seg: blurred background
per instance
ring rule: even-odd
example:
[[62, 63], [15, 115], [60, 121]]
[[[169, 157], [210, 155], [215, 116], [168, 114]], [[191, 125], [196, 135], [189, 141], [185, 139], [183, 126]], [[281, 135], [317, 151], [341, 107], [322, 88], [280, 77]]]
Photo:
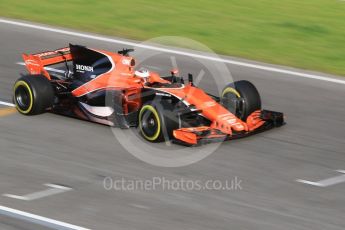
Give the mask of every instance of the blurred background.
[[326, 72], [345, 76], [345, 1], [339, 0], [240, 0], [219, 0], [215, 1], [207, 0], [188, 0], [180, 1], [164, 0], [154, 1], [136, 0], [128, 1], [106, 0], [71, 0], [67, 1], [25, 0], [0, 0], [0, 16], [22, 19], [77, 29], [82, 31], [93, 32], [140, 40], [144, 40], [159, 36], [182, 36], [194, 39], [206, 45], [218, 53], [272, 63]]

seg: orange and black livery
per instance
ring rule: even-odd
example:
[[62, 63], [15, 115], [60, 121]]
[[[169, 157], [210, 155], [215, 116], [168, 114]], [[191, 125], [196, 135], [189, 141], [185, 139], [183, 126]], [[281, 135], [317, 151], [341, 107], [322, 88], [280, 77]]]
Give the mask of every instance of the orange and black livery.
[[[29, 74], [23, 76], [17, 80], [14, 86], [14, 94], [13, 99], [19, 112], [26, 115], [34, 115], [48, 111], [121, 128], [138, 127], [144, 139], [153, 142], [165, 141], [170, 140], [176, 143], [191, 146], [217, 141], [222, 141], [244, 137], [276, 127], [284, 125], [284, 117], [282, 113], [272, 111], [262, 110], [260, 96], [255, 86], [247, 80], [232, 82], [225, 86], [220, 96], [211, 95], [193, 84], [193, 78], [190, 74], [187, 80], [178, 75], [178, 70], [172, 70], [169, 76], [161, 76], [157, 73], [144, 69], [136, 69], [135, 59], [128, 54], [134, 49], [125, 49], [115, 52], [94, 49], [83, 46], [70, 44], [68, 47], [35, 54], [22, 54]], [[54, 65], [59, 66], [58, 72], [48, 67]]]

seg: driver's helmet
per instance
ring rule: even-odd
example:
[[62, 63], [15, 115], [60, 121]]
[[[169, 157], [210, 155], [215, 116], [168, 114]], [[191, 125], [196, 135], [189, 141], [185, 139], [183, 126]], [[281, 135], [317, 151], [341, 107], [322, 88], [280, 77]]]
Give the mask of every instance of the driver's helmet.
[[135, 74], [134, 72], [135, 76], [146, 79], [150, 76], [150, 74], [149, 70], [145, 69], [146, 68], [142, 68], [140, 69], [136, 71], [135, 70]]

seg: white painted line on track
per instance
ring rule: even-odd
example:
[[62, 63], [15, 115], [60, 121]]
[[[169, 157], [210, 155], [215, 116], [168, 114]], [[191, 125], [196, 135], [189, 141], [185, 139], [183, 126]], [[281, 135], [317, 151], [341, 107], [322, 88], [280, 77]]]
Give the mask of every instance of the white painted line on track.
[[3, 101], [0, 101], [0, 105], [8, 106], [10, 107], [14, 107], [16, 106], [12, 103], [7, 102]]
[[91, 230], [86, 228], [74, 225], [56, 220], [37, 215], [22, 211], [3, 206], [0, 206], [0, 215], [1, 215], [13, 218], [18, 219], [32, 223], [46, 227], [59, 230]]
[[320, 187], [326, 187], [321, 184], [317, 182], [308, 181], [308, 180], [297, 179], [296, 181], [302, 183], [315, 186]]
[[22, 196], [15, 195], [11, 194], [3, 194], [3, 196], [11, 198], [16, 199], [22, 200], [29, 201], [40, 199], [45, 197], [54, 195], [66, 192], [72, 190], [72, 188], [67, 187], [59, 185], [51, 184], [46, 184], [44, 185], [51, 188], [45, 190], [36, 192]]
[[[65, 71], [49, 67], [45, 67], [46, 70], [50, 71], [64, 74], [65, 72]], [[2, 105], [11, 107], [15, 107], [15, 104], [3, 101], [0, 101], [0, 105]], [[23, 62], [18, 62], [15, 64], [22, 65], [24, 66], [26, 64]]]
[[280, 68], [261, 65], [232, 60], [221, 58], [187, 52], [166, 48], [159, 47], [121, 40], [112, 38], [108, 38], [100, 36], [82, 33], [64, 30], [50, 27], [15, 21], [3, 19], [0, 19], [0, 23], [2, 23], [24, 27], [29, 28], [52, 32], [57, 33], [79, 37], [91, 39], [101, 41], [112, 43], [120, 44], [137, 47], [153, 50], [170, 53], [197, 58], [210, 60], [211, 61], [221, 62], [249, 68], [251, 68], [284, 74], [297, 76], [305, 78], [330, 82], [334, 83], [345, 84], [345, 80], [344, 80], [317, 75], [287, 70]]
[[[343, 183], [345, 182], [345, 175], [338, 175], [340, 176], [337, 176], [329, 178], [315, 182], [306, 180], [298, 179], [295, 181], [302, 183], [311, 185], [319, 187], [326, 187], [338, 184]], [[344, 173], [345, 174], [345, 170], [335, 170], [340, 173]]]

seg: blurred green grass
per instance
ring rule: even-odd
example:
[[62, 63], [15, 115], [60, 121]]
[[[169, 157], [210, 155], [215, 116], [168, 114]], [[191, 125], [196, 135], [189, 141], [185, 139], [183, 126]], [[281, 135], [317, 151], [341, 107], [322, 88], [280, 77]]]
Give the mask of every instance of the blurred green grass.
[[206, 45], [218, 53], [267, 62], [332, 73], [341, 75], [345, 75], [345, 2], [338, 0], [221, 0], [214, 1], [208, 0], [185, 0], [181, 1], [163, 0], [152, 1], [136, 0], [129, 1], [107, 0], [75, 0], [63, 1], [41, 0], [0, 0], [0, 16], [22, 19], [88, 31], [140, 40], [144, 40], [159, 36], [182, 36], [194, 39]]

